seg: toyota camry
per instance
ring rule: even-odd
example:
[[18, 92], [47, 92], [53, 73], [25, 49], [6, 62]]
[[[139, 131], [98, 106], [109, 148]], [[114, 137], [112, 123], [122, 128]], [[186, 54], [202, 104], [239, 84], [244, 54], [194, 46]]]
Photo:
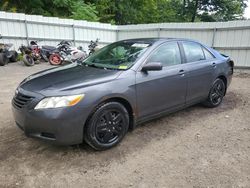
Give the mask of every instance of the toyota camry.
[[133, 129], [139, 124], [198, 103], [201, 103], [208, 107], [216, 107], [221, 104], [233, 75], [234, 62], [228, 57], [207, 46], [193, 40], [168, 38], [149, 38], [147, 39], [132, 39], [116, 42], [106, 46], [93, 54], [83, 61], [74, 63], [60, 67], [46, 70], [32, 75], [23, 80], [18, 87], [12, 101], [13, 112], [16, 124], [28, 137], [33, 137], [63, 145], [79, 144], [85, 141], [96, 150], [105, 150], [118, 144], [129, 130]]

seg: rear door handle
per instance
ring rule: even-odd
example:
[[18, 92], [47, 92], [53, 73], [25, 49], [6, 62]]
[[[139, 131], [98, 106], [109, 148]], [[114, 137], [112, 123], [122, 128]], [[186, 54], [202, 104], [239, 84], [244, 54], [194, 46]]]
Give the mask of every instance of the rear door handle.
[[212, 65], [215, 69], [216, 67], [216, 63], [214, 62], [213, 61]]
[[184, 70], [180, 70], [178, 74], [182, 76], [184, 76], [185, 72]]

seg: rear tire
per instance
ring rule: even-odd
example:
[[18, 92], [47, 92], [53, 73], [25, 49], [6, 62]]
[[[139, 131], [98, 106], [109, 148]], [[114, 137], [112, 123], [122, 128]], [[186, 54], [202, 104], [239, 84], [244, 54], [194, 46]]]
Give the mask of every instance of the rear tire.
[[9, 61], [9, 60], [5, 54], [6, 53], [0, 53], [0, 66], [2, 66], [6, 65]]
[[8, 52], [11, 54], [10, 61], [12, 62], [16, 62], [18, 57], [18, 53], [17, 52], [13, 50], [13, 51]]
[[204, 102], [202, 103], [207, 107], [212, 108], [216, 107], [220, 105], [222, 101], [226, 91], [226, 87], [224, 81], [222, 79], [218, 78], [214, 81], [213, 85], [210, 90], [207, 100]]
[[124, 137], [128, 130], [129, 126], [129, 116], [128, 112], [125, 107], [121, 104], [117, 102], [108, 102], [103, 104], [96, 108], [96, 109], [93, 113], [85, 126], [84, 136], [84, 140], [93, 148], [96, 150], [104, 150], [109, 149], [113, 147], [119, 143]]
[[61, 65], [62, 64], [62, 60], [59, 54], [55, 53], [56, 54], [51, 54], [49, 58], [49, 63], [52, 65]]
[[33, 66], [35, 64], [34, 59], [30, 56], [31, 55], [25, 54], [23, 56], [23, 61], [26, 66]]

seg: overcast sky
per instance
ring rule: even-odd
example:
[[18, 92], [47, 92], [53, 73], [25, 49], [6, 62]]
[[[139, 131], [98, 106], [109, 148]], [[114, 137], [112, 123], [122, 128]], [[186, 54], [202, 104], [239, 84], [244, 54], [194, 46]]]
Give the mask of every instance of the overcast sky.
[[248, 6], [245, 10], [245, 12], [244, 16], [249, 19], [250, 19], [250, 1], [248, 0], [248, 4], [247, 2]]

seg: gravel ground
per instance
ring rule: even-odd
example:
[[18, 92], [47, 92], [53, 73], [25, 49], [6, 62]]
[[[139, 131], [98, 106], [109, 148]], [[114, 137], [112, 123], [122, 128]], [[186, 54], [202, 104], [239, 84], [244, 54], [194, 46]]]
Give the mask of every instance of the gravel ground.
[[197, 105], [143, 125], [128, 133], [123, 142], [113, 149], [102, 152], [94, 151], [84, 144], [78, 146], [62, 147], [51, 145], [35, 139], [25, 137], [23, 133], [15, 125], [11, 111], [11, 99], [18, 84], [24, 78], [34, 72], [52, 67], [45, 63], [31, 67], [26, 67], [19, 63], [14, 63], [0, 68], [0, 187], [128, 187], [140, 187], [144, 188], [159, 187], [250, 187], [250, 108], [250, 71], [242, 71], [235, 74], [231, 85], [222, 105], [215, 109], [210, 109]]

